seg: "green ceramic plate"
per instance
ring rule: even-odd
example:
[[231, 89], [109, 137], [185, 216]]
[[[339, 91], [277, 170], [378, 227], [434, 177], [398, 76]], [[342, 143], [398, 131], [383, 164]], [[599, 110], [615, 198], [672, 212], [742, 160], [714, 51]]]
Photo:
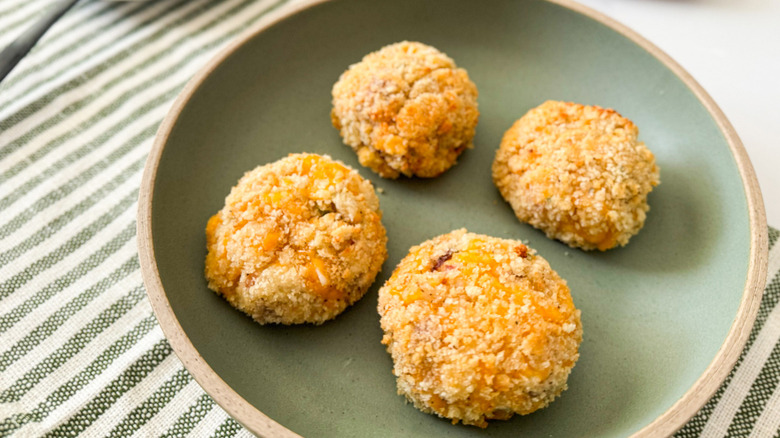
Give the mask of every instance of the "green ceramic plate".
[[[343, 0], [298, 7], [296, 13], [279, 13], [223, 52], [188, 85], [162, 126], [148, 163], [140, 201], [139, 238], [145, 278], [155, 311], [176, 352], [201, 385], [232, 415], [256, 433], [276, 436], [291, 432], [313, 437], [617, 436], [670, 433], [684, 423], [720, 384], [739, 354], [754, 319], [763, 282], [766, 242], [763, 209], [752, 170], [736, 135], [710, 98], [670, 59], [626, 28], [573, 3], [538, 1], [418, 1], [373, 2]], [[459, 425], [419, 412], [396, 393], [390, 358], [381, 344], [375, 293], [411, 245], [460, 227], [495, 236], [528, 240], [569, 283], [585, 329], [581, 355], [562, 397], [542, 411], [505, 422], [495, 421], [485, 430]], [[361, 301], [324, 326], [260, 326], [208, 290], [203, 275], [206, 222], [241, 175], [253, 167], [302, 151], [328, 154], [356, 168], [384, 192], [379, 195], [389, 239], [389, 258], [373, 287]], [[641, 138], [657, 156], [662, 184], [648, 197], [651, 209], [644, 229], [625, 247], [604, 253], [573, 250], [518, 222], [491, 182], [490, 166], [503, 132], [519, 117], [548, 98], [612, 107], [639, 125]], [[467, 70], [478, 87], [480, 116], [474, 149], [464, 152], [456, 166], [437, 179], [384, 180], [361, 166], [330, 123], [331, 87], [343, 70], [369, 52], [399, 40], [417, 40], [439, 48]]]

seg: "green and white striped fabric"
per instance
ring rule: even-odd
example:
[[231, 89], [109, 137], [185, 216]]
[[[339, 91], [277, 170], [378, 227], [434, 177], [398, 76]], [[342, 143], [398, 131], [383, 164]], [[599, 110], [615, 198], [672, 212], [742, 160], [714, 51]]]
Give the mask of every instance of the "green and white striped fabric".
[[[144, 162], [158, 125], [186, 81], [231, 39], [265, 15], [289, 6], [285, 0], [167, 0], [132, 2], [85, 0], [64, 16], [0, 86], [0, 436], [251, 436], [208, 397], [183, 368], [166, 341], [147, 302], [138, 264], [135, 236], [136, 201]], [[777, 231], [770, 229], [770, 275], [759, 316], [745, 352], [725, 384], [695, 418], [678, 433], [678, 437], [777, 436], [780, 423], [780, 248]], [[0, 46], [4, 46], [43, 13], [51, 0], [1, 0], [0, 5]]]
[[[208, 397], [177, 360], [158, 326], [145, 295], [138, 262], [135, 235], [136, 202], [143, 166], [157, 127], [186, 81], [231, 39], [286, 2], [277, 0], [163, 0], [135, 2], [83, 1], [61, 19], [0, 86], [0, 436], [252, 436]], [[0, 4], [0, 46], [5, 46], [51, 5], [51, 0], [3, 0]]]

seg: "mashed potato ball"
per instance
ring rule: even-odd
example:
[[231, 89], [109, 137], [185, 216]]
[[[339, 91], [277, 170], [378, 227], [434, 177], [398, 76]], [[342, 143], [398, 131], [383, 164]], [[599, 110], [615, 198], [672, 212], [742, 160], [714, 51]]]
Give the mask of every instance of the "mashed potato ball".
[[478, 119], [476, 86], [471, 82], [465, 70], [457, 68], [453, 60], [434, 48], [417, 42], [399, 42], [369, 54], [342, 74], [332, 91], [333, 98], [332, 123], [339, 130], [344, 142], [355, 150], [362, 165], [370, 168], [383, 177], [396, 178], [400, 175], [424, 177], [435, 177], [450, 168], [464, 149], [471, 147]]
[[503, 197], [509, 202], [518, 218], [543, 231], [551, 238], [557, 239], [573, 247], [604, 250], [628, 243], [629, 239], [643, 227], [648, 209], [647, 196], [659, 182], [659, 171], [652, 153], [642, 142], [637, 141], [638, 129], [632, 122], [611, 109], [564, 102], [548, 101], [525, 114], [505, 133], [492, 167], [494, 181]]
[[224, 208], [209, 220], [206, 230], [208, 252], [204, 266], [209, 288], [226, 298], [233, 306], [249, 315], [261, 324], [272, 323], [292, 324], [305, 322], [319, 324], [334, 317], [362, 297], [374, 280], [386, 257], [386, 233], [381, 221], [378, 199], [370, 182], [364, 179], [355, 171], [328, 157], [311, 154], [293, 154], [276, 162], [259, 167], [245, 174], [227, 196]]
[[509, 419], [514, 413], [527, 414], [546, 406], [567, 387], [567, 378], [578, 357], [578, 348], [582, 338], [580, 311], [575, 308], [567, 285], [542, 257], [520, 242], [470, 233], [462, 229], [435, 238], [412, 248], [380, 290], [378, 309], [384, 334], [382, 341], [393, 359], [398, 391], [422, 411], [485, 428], [489, 419]]

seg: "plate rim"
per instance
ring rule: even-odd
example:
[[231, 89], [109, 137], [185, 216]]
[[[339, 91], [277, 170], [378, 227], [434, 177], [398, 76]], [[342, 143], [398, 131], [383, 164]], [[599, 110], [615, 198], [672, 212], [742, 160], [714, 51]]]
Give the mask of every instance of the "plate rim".
[[[595, 20], [632, 41], [658, 60], [684, 83], [709, 113], [726, 139], [742, 180], [747, 202], [750, 230], [750, 244], [749, 261], [743, 293], [735, 318], [723, 343], [708, 366], [689, 389], [666, 411], [631, 436], [636, 438], [669, 436], [683, 426], [710, 398], [723, 382], [740, 356], [754, 323], [764, 290], [768, 260], [768, 239], [765, 209], [756, 174], [745, 149], [735, 130], [722, 111], [700, 84], [684, 69], [666, 53], [630, 28], [600, 12], [571, 0], [542, 0], [560, 6]], [[137, 241], [141, 271], [149, 300], [163, 332], [177, 356], [199, 385], [232, 417], [252, 432], [260, 436], [301, 437], [274, 420], [248, 402], [227, 384], [206, 362], [187, 336], [176, 317], [164, 291], [157, 266], [152, 237], [152, 212], [153, 192], [157, 171], [164, 147], [181, 112], [195, 92], [214, 70], [242, 46], [274, 25], [302, 11], [333, 0], [304, 0], [297, 3], [293, 1], [265, 16], [221, 50], [189, 80], [172, 105], [158, 129], [146, 162], [139, 192], [137, 219]]]

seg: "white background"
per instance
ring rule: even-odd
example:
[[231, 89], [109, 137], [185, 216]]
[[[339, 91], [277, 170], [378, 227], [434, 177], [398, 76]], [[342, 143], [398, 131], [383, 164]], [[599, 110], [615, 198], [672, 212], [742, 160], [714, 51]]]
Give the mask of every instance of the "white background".
[[755, 169], [763, 195], [769, 225], [780, 228], [780, 0], [577, 0], [582, 4], [601, 12], [634, 30], [668, 54], [693, 76], [713, 98], [735, 128], [745, 147]]

